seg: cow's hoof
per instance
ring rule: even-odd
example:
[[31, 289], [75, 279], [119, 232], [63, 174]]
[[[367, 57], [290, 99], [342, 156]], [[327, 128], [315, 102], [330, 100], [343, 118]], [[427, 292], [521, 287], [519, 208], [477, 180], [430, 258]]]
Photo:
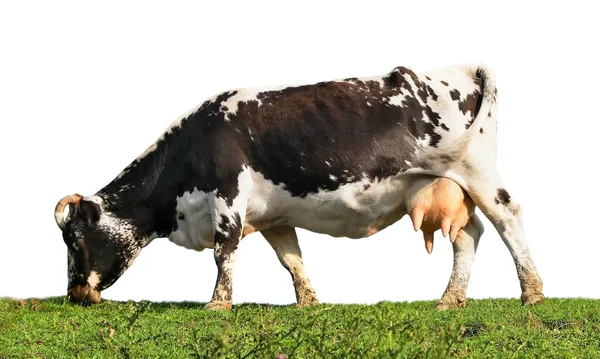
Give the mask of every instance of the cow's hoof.
[[435, 308], [440, 311], [451, 310], [465, 307], [468, 300], [464, 299], [440, 299], [436, 304]]
[[205, 309], [210, 310], [229, 310], [233, 307], [232, 306], [231, 302], [221, 301], [211, 301], [205, 305]]
[[315, 306], [319, 304], [319, 302], [317, 298], [315, 297], [311, 297], [313, 298], [305, 298], [297, 303], [297, 307], [300, 308], [310, 306]]
[[523, 306], [524, 305], [536, 305], [543, 301], [544, 297], [543, 293], [540, 291], [527, 291], [522, 293], [521, 298]]

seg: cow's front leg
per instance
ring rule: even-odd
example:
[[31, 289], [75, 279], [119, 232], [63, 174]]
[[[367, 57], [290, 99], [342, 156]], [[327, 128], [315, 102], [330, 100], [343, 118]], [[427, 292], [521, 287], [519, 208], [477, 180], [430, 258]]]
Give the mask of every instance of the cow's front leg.
[[445, 310], [466, 306], [466, 292], [471, 272], [471, 268], [480, 238], [484, 231], [484, 227], [477, 214], [473, 214], [466, 226], [458, 232], [458, 236], [453, 244], [454, 260], [452, 272], [448, 285], [441, 299], [437, 302], [436, 307], [439, 310]]
[[[214, 231], [214, 239], [215, 245], [214, 256], [218, 271], [217, 278], [212, 298], [205, 308], [210, 310], [231, 309], [232, 301], [232, 293], [233, 271], [237, 254], [238, 246], [243, 234], [243, 227], [246, 211], [248, 194], [251, 187], [251, 178], [242, 173], [239, 177], [236, 190], [231, 190], [231, 188], [221, 188], [209, 195], [209, 205], [211, 206]], [[226, 193], [237, 193], [235, 198], [228, 197]]]
[[[239, 237], [235, 238], [235, 230], [232, 231], [215, 233], [215, 244], [214, 257], [218, 270], [218, 274], [212, 298], [210, 302], [204, 307], [210, 310], [231, 309], [232, 303], [232, 292], [233, 270], [235, 263], [239, 241]], [[230, 237], [225, 233], [229, 233]]]
[[291, 227], [279, 227], [270, 229], [261, 232], [265, 238], [274, 249], [280, 262], [288, 271], [291, 275], [294, 285], [296, 296], [298, 306], [315, 305], [319, 303], [314, 290], [306, 274], [304, 265], [302, 259], [302, 255], [299, 246], [295, 228]]

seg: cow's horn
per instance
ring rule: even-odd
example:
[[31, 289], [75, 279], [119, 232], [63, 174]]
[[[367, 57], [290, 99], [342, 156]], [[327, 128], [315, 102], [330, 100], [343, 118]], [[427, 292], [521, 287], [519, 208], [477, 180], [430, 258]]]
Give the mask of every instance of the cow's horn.
[[78, 205], [82, 198], [81, 194], [70, 195], [66, 196], [59, 201], [55, 208], [55, 214], [54, 212], [56, 222], [60, 229], [64, 231], [66, 224], [65, 219], [64, 210], [67, 205]]

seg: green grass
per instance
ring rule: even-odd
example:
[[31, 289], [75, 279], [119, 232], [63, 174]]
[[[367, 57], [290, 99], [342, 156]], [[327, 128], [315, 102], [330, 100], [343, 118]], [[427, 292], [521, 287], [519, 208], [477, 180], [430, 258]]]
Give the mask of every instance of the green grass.
[[287, 358], [542, 358], [600, 358], [600, 300], [576, 299], [547, 299], [537, 307], [522, 307], [517, 299], [487, 300], [470, 300], [466, 309], [437, 313], [432, 302], [394, 303], [384, 302], [375, 305], [324, 305], [299, 309], [294, 306], [239, 305], [229, 312], [212, 312], [204, 310], [202, 303], [169, 303], [104, 301], [98, 305], [86, 307], [70, 304], [62, 298], [20, 300], [0, 299], [0, 358], [277, 358], [280, 352]]

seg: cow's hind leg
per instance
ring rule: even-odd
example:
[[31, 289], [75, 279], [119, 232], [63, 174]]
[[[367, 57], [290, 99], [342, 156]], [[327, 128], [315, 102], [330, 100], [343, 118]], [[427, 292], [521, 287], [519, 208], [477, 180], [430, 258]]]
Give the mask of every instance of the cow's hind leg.
[[276, 227], [261, 232], [265, 238], [270, 244], [276, 252], [277, 256], [281, 263], [290, 273], [293, 281], [296, 294], [297, 306], [315, 305], [319, 303], [314, 290], [306, 274], [301, 252], [299, 246], [295, 228], [291, 227]]
[[249, 193], [252, 186], [252, 180], [248, 173], [244, 172], [238, 177], [238, 181], [220, 187], [209, 195], [209, 203], [211, 207], [214, 231], [214, 239], [215, 245], [214, 256], [218, 270], [218, 274], [212, 299], [204, 308], [212, 310], [231, 309], [233, 272], [239, 243], [243, 233], [243, 229]]
[[454, 258], [453, 270], [447, 287], [441, 299], [437, 302], [436, 307], [439, 310], [445, 310], [466, 306], [466, 292], [471, 272], [471, 268], [480, 238], [484, 231], [484, 227], [477, 214], [473, 214], [466, 226], [459, 231], [458, 236], [453, 244]]
[[466, 190], [479, 208], [494, 225], [512, 255], [520, 282], [522, 292], [521, 299], [524, 305], [533, 305], [542, 301], [544, 297], [542, 293], [543, 284], [535, 266], [527, 244], [523, 225], [520, 205], [510, 195], [503, 185], [498, 174], [495, 169], [478, 169], [473, 166], [465, 178], [466, 182]]

